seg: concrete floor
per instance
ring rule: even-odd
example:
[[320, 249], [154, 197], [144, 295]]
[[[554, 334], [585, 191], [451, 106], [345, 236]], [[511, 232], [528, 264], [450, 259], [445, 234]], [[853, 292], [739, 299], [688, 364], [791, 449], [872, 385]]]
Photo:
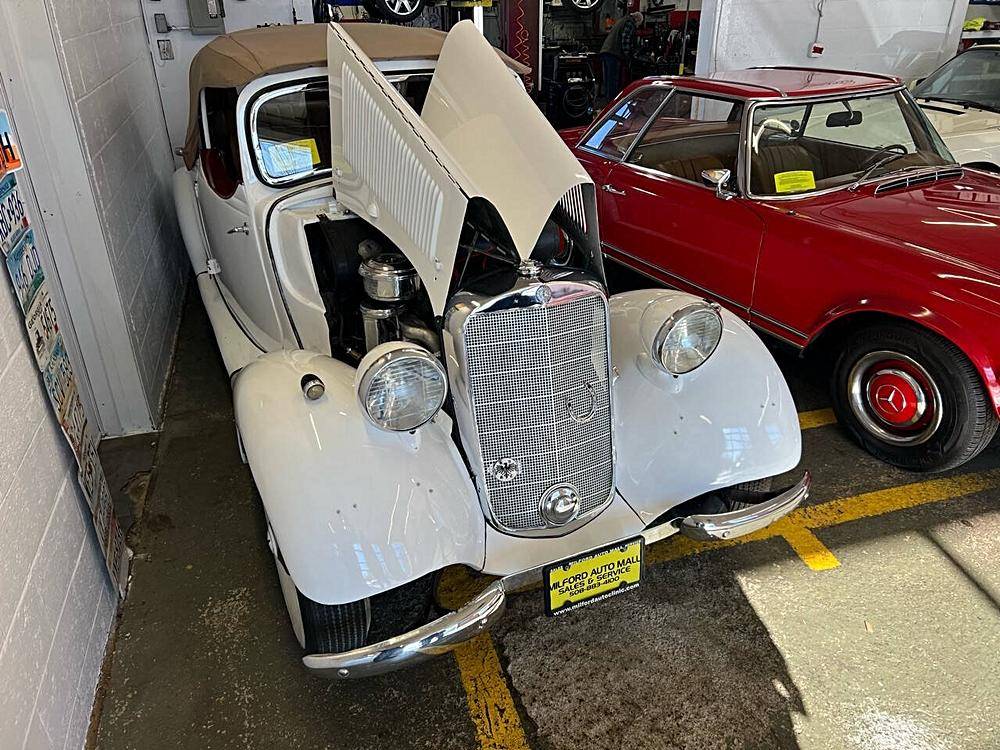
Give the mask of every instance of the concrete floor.
[[[124, 608], [95, 736], [101, 748], [514, 748], [759, 748], [993, 750], [1000, 747], [1000, 474], [1000, 440], [973, 463], [940, 480], [894, 470], [862, 454], [833, 424], [805, 431], [803, 465], [814, 471], [815, 491], [809, 502], [833, 520], [813, 532], [840, 567], [813, 571], [780, 536], [649, 565], [639, 591], [553, 620], [546, 618], [538, 591], [513, 596], [505, 620], [482, 645], [483, 659], [447, 656], [413, 669], [363, 682], [329, 684], [302, 671], [265, 540], [262, 512], [235, 443], [229, 389], [199, 302], [187, 306], [151, 491], [132, 543], [137, 554], [131, 591]], [[920, 482], [910, 489], [872, 497], [873, 508], [910, 505], [935, 493], [947, 498], [840, 524], [838, 498]], [[821, 378], [792, 358], [780, 357], [801, 412], [826, 407]], [[663, 559], [682, 554], [684, 539], [663, 541]]]

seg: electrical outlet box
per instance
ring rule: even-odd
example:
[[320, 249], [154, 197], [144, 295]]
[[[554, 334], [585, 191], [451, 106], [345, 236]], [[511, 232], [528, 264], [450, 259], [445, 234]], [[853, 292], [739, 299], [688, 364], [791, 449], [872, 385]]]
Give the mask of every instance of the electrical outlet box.
[[190, 30], [193, 35], [217, 35], [226, 33], [224, 18], [225, 14], [224, 0], [187, 0]]
[[816, 42], [811, 44], [808, 52], [808, 57], [813, 58], [817, 58], [822, 56], [825, 50], [825, 45]]
[[154, 21], [155, 29], [158, 34], [166, 34], [170, 32], [171, 28], [164, 13], [156, 13], [154, 16]]
[[172, 43], [169, 39], [158, 39], [157, 43], [159, 54], [159, 58], [162, 60], [171, 60], [175, 59]]

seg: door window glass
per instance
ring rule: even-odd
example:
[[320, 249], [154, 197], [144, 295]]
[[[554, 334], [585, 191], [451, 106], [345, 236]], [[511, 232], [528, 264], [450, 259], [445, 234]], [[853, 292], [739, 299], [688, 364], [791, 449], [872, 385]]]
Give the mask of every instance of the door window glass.
[[615, 107], [599, 125], [589, 132], [582, 145], [586, 148], [597, 151], [613, 159], [621, 159], [644, 126], [655, 113], [670, 91], [663, 87], [647, 87], [637, 91]]
[[693, 182], [701, 183], [701, 174], [704, 170], [727, 169], [735, 176], [738, 156], [743, 103], [675, 90], [629, 157], [629, 162]]

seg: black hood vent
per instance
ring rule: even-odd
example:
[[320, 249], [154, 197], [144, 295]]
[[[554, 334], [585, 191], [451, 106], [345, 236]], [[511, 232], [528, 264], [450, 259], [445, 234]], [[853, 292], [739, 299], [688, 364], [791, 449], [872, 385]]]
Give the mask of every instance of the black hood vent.
[[907, 175], [881, 183], [875, 188], [875, 195], [948, 179], [961, 179], [964, 175], [964, 170], [959, 166], [935, 170], [931, 172], [919, 172]]

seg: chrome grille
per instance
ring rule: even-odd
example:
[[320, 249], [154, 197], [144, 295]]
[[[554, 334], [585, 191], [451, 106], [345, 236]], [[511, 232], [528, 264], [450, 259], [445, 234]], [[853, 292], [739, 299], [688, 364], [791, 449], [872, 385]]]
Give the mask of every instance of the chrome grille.
[[[496, 523], [513, 531], [545, 528], [539, 508], [543, 493], [557, 483], [571, 483], [580, 495], [580, 516], [596, 511], [608, 503], [613, 487], [612, 428], [609, 382], [608, 310], [605, 296], [589, 286], [564, 283], [550, 302], [496, 310], [489, 306], [470, 315], [463, 328], [468, 387], [482, 463], [480, 478]], [[490, 470], [500, 459], [515, 459], [521, 468], [514, 480], [500, 481]], [[589, 419], [578, 421], [582, 411], [594, 410]], [[570, 404], [576, 403], [577, 419], [571, 417]]]

